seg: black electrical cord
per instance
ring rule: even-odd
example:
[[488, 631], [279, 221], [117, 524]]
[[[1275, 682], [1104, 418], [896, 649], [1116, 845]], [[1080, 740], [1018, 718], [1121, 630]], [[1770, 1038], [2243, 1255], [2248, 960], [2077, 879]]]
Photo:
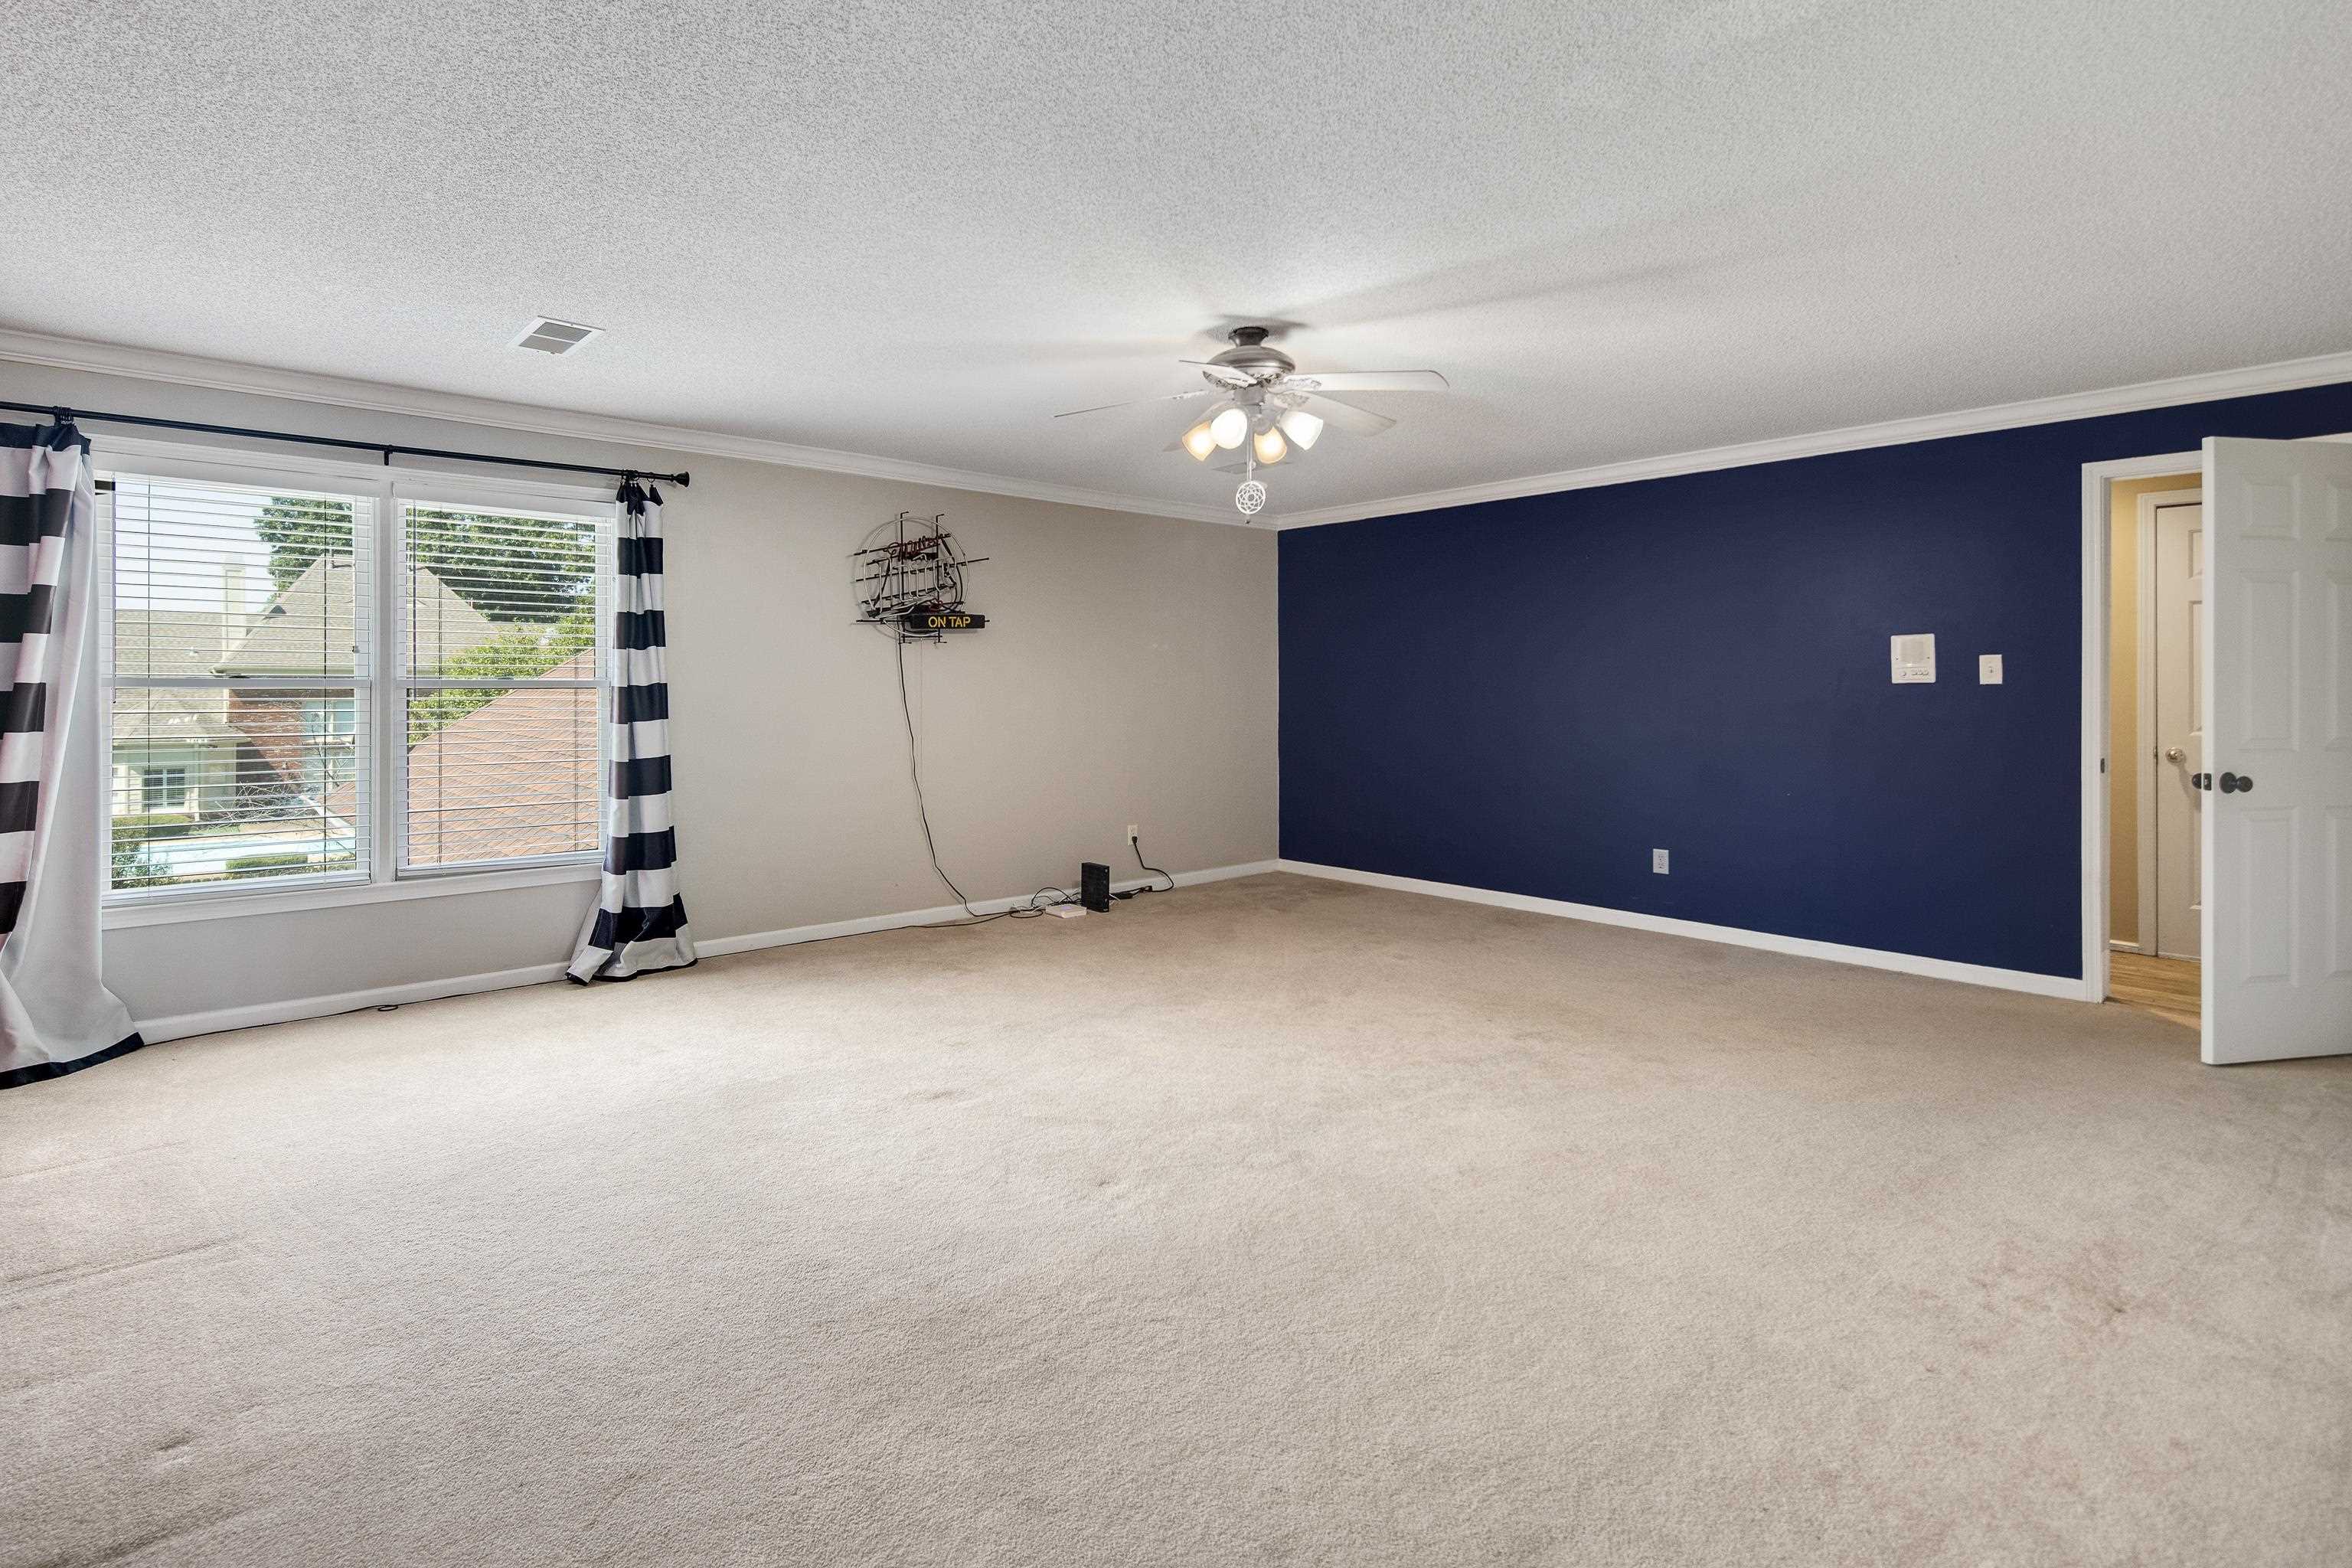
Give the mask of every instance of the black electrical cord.
[[898, 679], [906, 731], [909, 745], [909, 769], [930, 863], [940, 880], [949, 889], [971, 920], [962, 923], [981, 923], [1010, 914], [1011, 910], [985, 917], [972, 908], [968, 898], [941, 866], [928, 811], [919, 768], [919, 752], [911, 715], [911, 704], [907, 687], [903, 637], [894, 637]]
[[1139, 846], [1139, 837], [1130, 837], [1130, 846], [1139, 868], [1146, 871], [1167, 879], [1167, 887], [1163, 889], [1144, 888], [1135, 891], [1173, 890], [1176, 883], [1172, 874], [1162, 868], [1149, 865], [1142, 857]]
[[1055, 905], [1074, 902], [1072, 896], [1064, 889], [1049, 886], [1034, 892], [1026, 903], [989, 914], [982, 914], [972, 907], [965, 894], [948, 874], [940, 862], [928, 811], [919, 768], [919, 752], [911, 715], [911, 704], [907, 685], [904, 654], [907, 638], [894, 635], [898, 678], [905, 725], [909, 745], [909, 768], [930, 863], [935, 872], [970, 919], [930, 923], [934, 926], [971, 926], [1004, 919], [1036, 918]]

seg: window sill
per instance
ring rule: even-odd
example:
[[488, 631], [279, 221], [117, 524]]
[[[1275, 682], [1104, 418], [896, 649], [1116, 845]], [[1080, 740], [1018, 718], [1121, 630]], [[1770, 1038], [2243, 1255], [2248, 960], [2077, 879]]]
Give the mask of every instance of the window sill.
[[102, 916], [104, 928], [112, 930], [384, 902], [576, 882], [594, 882], [602, 874], [601, 864], [593, 858], [583, 861], [505, 869], [424, 875], [389, 882], [351, 883], [281, 890], [246, 890], [134, 899], [105, 905]]

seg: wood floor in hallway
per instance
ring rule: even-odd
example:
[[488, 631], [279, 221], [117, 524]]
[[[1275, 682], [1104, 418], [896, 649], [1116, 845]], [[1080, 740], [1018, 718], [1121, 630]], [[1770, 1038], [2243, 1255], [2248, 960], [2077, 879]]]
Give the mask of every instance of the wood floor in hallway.
[[2198, 962], [2118, 952], [2110, 955], [2110, 1000], [2195, 1029], [2200, 1027], [2201, 966]]

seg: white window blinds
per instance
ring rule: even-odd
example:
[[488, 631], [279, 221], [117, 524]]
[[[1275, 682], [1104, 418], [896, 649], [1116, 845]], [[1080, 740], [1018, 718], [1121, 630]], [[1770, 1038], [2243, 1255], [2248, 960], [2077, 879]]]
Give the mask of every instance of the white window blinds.
[[155, 459], [164, 474], [103, 468], [100, 516], [109, 552], [102, 668], [111, 722], [112, 889], [118, 900], [142, 901], [319, 883], [387, 883], [404, 877], [598, 859], [601, 844], [601, 719], [597, 662], [610, 552], [610, 506], [530, 486], [240, 463], [206, 457]]
[[401, 850], [403, 867], [439, 868], [593, 854], [600, 839], [600, 740], [596, 658], [602, 569], [599, 528], [593, 518], [513, 510], [464, 510], [411, 502], [401, 507], [399, 642], [405, 766]]
[[116, 476], [102, 521], [111, 542], [110, 604], [103, 673], [110, 695], [111, 885], [116, 889], [199, 887], [289, 879], [365, 879], [371, 837], [367, 729], [355, 719], [372, 706], [374, 497], [164, 478]]

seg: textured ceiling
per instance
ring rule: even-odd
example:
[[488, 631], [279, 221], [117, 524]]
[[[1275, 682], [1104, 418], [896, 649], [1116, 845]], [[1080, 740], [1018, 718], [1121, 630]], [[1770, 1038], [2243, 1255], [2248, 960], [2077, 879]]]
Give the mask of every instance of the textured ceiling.
[[[1055, 422], [1055, 410], [1182, 391], [1219, 322], [1280, 318], [1306, 369], [1437, 368], [1454, 392], [1360, 398], [1402, 423], [1370, 441], [1339, 437], [1271, 476], [1278, 512], [2352, 349], [2352, 5], [2271, 0], [1979, 3], [1311, 4], [665, 4], [14, 0], [0, 48], [0, 100], [8, 106], [0, 325], [760, 437], [1171, 501], [1217, 502], [1234, 481], [1162, 450], [1180, 420], [1154, 409]], [[609, 336], [561, 361], [507, 346], [533, 312], [599, 324]]]

